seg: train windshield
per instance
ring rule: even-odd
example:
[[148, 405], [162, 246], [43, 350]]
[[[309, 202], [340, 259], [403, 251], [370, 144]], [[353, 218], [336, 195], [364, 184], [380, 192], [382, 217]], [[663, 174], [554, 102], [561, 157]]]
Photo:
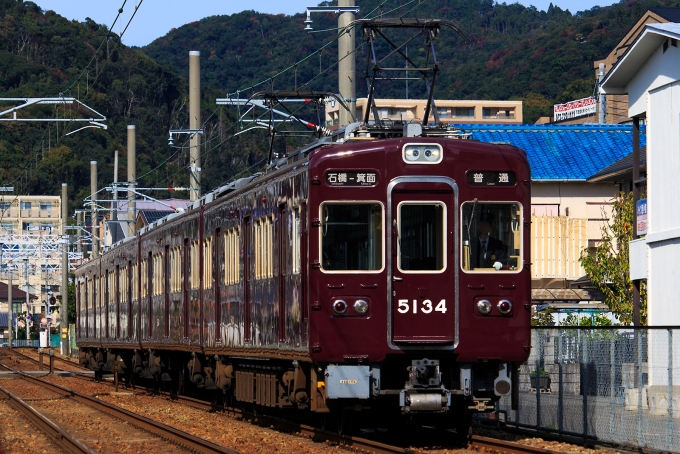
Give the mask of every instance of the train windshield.
[[522, 239], [521, 221], [522, 217], [521, 205], [517, 203], [497, 203], [467, 202], [462, 205], [462, 247], [461, 256], [463, 269], [467, 271], [494, 272], [510, 271], [515, 272], [521, 269]]
[[433, 271], [442, 271], [445, 267], [445, 224], [446, 206], [440, 202], [418, 202], [416, 203], [403, 203], [399, 205], [399, 270], [404, 272]]
[[326, 271], [380, 271], [383, 267], [383, 211], [381, 203], [340, 203], [330, 202], [322, 204], [321, 209], [322, 216], [321, 229], [322, 269]]

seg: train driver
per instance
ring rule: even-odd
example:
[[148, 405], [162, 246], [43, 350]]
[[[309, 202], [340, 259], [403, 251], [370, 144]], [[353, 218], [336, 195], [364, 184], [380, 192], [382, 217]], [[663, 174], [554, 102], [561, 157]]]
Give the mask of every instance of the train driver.
[[499, 271], [507, 262], [507, 254], [506, 247], [502, 241], [490, 236], [491, 232], [491, 224], [487, 221], [478, 221], [477, 226], [478, 241], [472, 243], [476, 245], [476, 252], [473, 248], [472, 255], [472, 262], [473, 268], [494, 268]]

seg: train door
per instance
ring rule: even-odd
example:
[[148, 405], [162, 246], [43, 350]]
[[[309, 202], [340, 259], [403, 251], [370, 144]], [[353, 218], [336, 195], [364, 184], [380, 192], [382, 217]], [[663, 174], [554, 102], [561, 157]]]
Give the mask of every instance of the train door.
[[456, 184], [446, 177], [426, 177], [418, 178], [408, 177], [395, 180], [389, 185], [391, 237], [390, 279], [392, 300], [390, 307], [390, 338], [393, 348], [404, 348], [406, 344], [438, 344], [451, 349], [456, 340], [457, 281], [455, 235], [457, 211], [456, 206]]

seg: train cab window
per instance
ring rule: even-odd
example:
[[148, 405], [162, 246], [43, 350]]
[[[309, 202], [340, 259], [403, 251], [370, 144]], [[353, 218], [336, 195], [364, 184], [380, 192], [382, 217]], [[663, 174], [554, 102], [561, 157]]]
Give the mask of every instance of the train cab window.
[[380, 271], [383, 267], [383, 249], [384, 235], [383, 208], [381, 204], [377, 202], [358, 203], [327, 202], [321, 205], [320, 209], [321, 213], [321, 245], [322, 257], [321, 262], [322, 270], [329, 272], [344, 271]]
[[461, 218], [462, 248], [461, 255], [462, 267], [464, 271], [493, 273], [500, 272], [518, 272], [522, 266], [522, 206], [517, 203], [505, 203], [497, 202], [491, 203], [467, 202], [462, 205], [462, 213]]
[[444, 234], [446, 230], [446, 206], [440, 202], [411, 202], [398, 204], [398, 269], [403, 272], [422, 272], [443, 271], [446, 267], [445, 253], [446, 249], [446, 238]]

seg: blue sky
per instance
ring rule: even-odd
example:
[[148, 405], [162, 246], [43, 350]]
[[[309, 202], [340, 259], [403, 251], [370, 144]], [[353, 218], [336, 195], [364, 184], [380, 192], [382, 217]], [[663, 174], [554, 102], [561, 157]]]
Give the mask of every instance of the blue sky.
[[[230, 0], [143, 0], [130, 26], [123, 37], [124, 44], [132, 46], [144, 46], [159, 37], [163, 36], [173, 28], [213, 15], [233, 14], [246, 9], [273, 14], [283, 13], [289, 15], [305, 12], [306, 7], [318, 5], [314, 0], [248, 0], [247, 2]], [[82, 22], [87, 16], [98, 23], [111, 26], [119, 8], [123, 5], [124, 0], [32, 0], [44, 10], [53, 10], [68, 19], [74, 19]], [[595, 6], [607, 6], [617, 2], [612, 0], [552, 0], [552, 3], [564, 9], [569, 9], [572, 13], [589, 9]], [[113, 31], [118, 34], [129, 20], [140, 0], [127, 0], [120, 21], [113, 27]], [[523, 0], [519, 2], [527, 6], [534, 5], [540, 10], [547, 10], [551, 0]], [[354, 0], [357, 5], [361, 6], [361, 0]], [[505, 0], [506, 4], [514, 2]]]

